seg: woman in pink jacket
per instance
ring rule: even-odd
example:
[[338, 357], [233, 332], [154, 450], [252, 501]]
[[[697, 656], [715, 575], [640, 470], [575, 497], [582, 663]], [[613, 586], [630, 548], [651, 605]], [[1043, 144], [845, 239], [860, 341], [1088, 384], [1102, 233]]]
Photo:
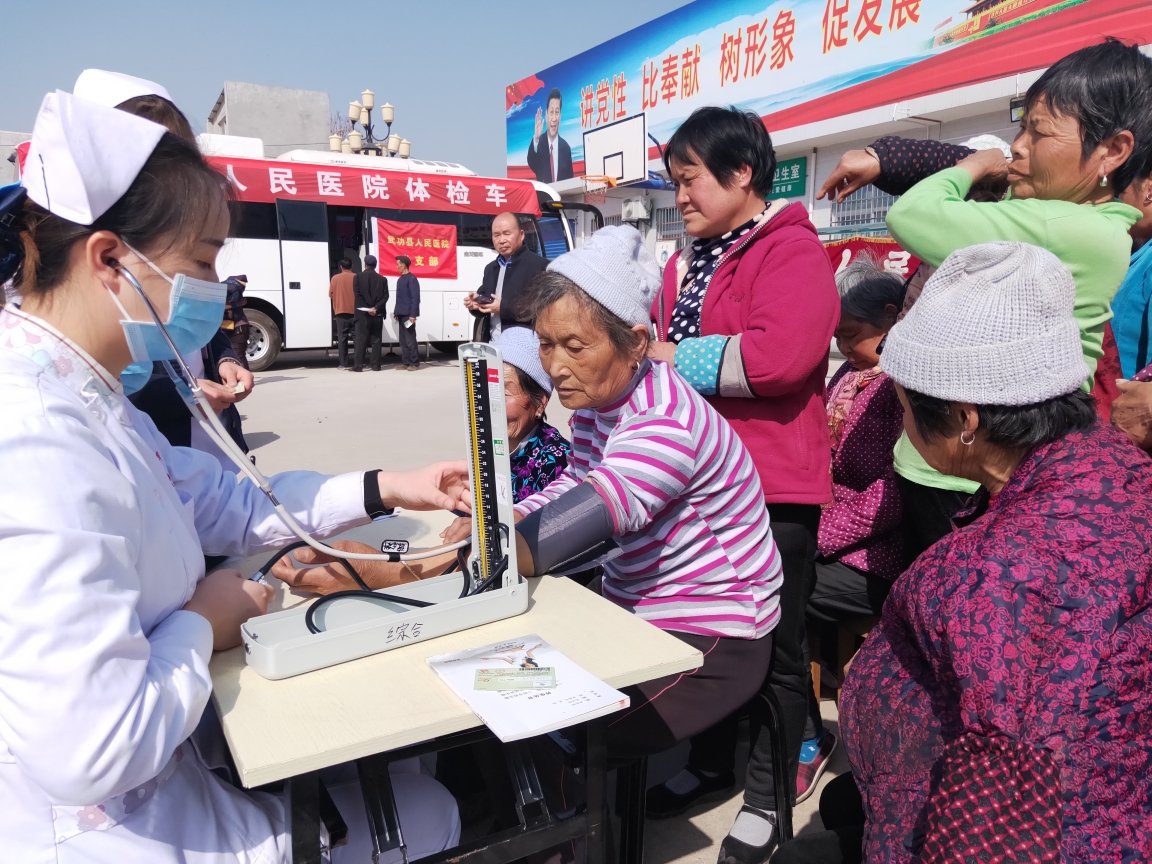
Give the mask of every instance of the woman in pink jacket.
[[[831, 502], [829, 437], [824, 402], [829, 347], [839, 316], [839, 300], [829, 259], [802, 204], [767, 200], [777, 162], [769, 134], [756, 114], [708, 106], [695, 111], [668, 141], [663, 160], [677, 186], [677, 204], [692, 242], [666, 265], [662, 289], [651, 309], [658, 336], [649, 356], [670, 362], [730, 422], [751, 453], [761, 479], [775, 539], [782, 558], [784, 580], [769, 679], [781, 704], [791, 778], [795, 777], [806, 716], [805, 606], [813, 585], [820, 507]], [[675, 816], [708, 797], [726, 794], [734, 785], [735, 719], [731, 718], [694, 739], [687, 769], [648, 795], [648, 815], [654, 819]], [[744, 807], [721, 849], [720, 862], [755, 864], [766, 861], [777, 844], [774, 819], [776, 804], [766, 740], [750, 757]]]

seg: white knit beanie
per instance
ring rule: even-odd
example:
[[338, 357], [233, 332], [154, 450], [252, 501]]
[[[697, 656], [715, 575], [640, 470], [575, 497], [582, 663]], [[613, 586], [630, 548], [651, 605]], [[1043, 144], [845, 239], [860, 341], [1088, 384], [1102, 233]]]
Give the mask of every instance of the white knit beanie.
[[533, 330], [522, 326], [513, 326], [502, 329], [496, 341], [496, 345], [500, 349], [503, 360], [529, 375], [545, 392], [550, 394], [553, 389], [553, 383], [543, 367], [539, 356], [539, 338]]
[[594, 233], [591, 238], [576, 250], [563, 254], [549, 264], [547, 269], [564, 275], [613, 313], [631, 326], [649, 324], [651, 305], [661, 285], [662, 272], [654, 257], [645, 247], [641, 235], [632, 226], [607, 226]]
[[890, 330], [881, 357], [881, 368], [902, 387], [940, 399], [984, 405], [1032, 405], [1077, 390], [1090, 374], [1083, 353], [1079, 328], [1073, 314], [1075, 288], [1072, 276], [1056, 256], [1046, 250], [1017, 242], [995, 242], [964, 248], [949, 255], [925, 285], [921, 295], [904, 319]]

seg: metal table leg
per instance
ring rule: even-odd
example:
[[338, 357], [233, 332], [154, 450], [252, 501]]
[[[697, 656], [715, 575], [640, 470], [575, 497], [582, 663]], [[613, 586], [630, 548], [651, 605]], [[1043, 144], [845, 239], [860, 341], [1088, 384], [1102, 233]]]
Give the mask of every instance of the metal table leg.
[[586, 764], [586, 784], [587, 810], [586, 814], [587, 864], [603, 864], [608, 858], [606, 822], [607, 818], [606, 801], [607, 773], [607, 718], [598, 718], [587, 723]]
[[616, 791], [616, 804], [617, 814], [620, 820], [620, 849], [619, 864], [643, 864], [644, 848], [645, 800], [648, 760], [646, 756], [622, 766], [617, 770]]
[[289, 790], [291, 812], [290, 816], [292, 836], [292, 864], [321, 864], [320, 821], [320, 784], [318, 772], [311, 772], [291, 778], [289, 782]]

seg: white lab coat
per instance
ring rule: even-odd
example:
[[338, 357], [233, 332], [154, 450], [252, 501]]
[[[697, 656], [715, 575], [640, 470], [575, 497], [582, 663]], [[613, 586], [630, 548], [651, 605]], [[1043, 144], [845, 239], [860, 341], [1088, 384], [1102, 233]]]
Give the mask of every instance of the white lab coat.
[[[238, 791], [209, 772], [188, 740], [209, 699], [212, 632], [206, 619], [181, 609], [204, 574], [203, 554], [249, 555], [294, 540], [258, 488], [224, 470], [214, 457], [189, 449], [171, 447], [146, 416], [131, 407], [105, 369], [38, 320], [9, 309], [0, 313], [0, 593], [0, 861], [22, 864], [126, 864], [288, 862], [290, 858], [281, 799]], [[309, 472], [286, 472], [271, 479], [278, 497], [307, 529], [323, 537], [366, 522], [361, 473], [331, 477]]]

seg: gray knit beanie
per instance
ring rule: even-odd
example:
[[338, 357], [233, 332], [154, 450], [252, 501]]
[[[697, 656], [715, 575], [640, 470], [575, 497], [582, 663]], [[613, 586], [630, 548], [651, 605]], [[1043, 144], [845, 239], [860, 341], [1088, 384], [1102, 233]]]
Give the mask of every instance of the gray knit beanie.
[[553, 382], [543, 368], [539, 353], [539, 338], [533, 330], [520, 326], [513, 326], [502, 329], [496, 341], [504, 361], [529, 375], [549, 395], [553, 390]]
[[654, 257], [645, 247], [638, 231], [630, 226], [607, 226], [594, 233], [591, 238], [576, 250], [563, 254], [549, 264], [547, 269], [564, 275], [610, 311], [631, 326], [649, 324], [651, 305], [661, 285], [662, 273]]
[[1047, 250], [1017, 242], [995, 242], [964, 248], [949, 255], [925, 285], [922, 293], [905, 318], [890, 330], [881, 357], [881, 368], [902, 387], [940, 399], [984, 405], [1020, 406], [1039, 403], [1078, 390], [1090, 373], [1083, 357], [1079, 328], [1073, 314], [1075, 291], [1073, 277], [1057, 257]]

